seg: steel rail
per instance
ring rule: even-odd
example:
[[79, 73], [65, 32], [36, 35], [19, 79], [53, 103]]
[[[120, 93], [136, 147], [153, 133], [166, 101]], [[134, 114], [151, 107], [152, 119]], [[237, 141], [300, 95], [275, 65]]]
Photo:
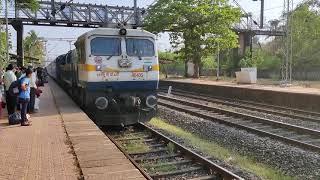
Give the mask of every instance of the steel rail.
[[[177, 99], [173, 99], [170, 97], [164, 97], [170, 100], [165, 100], [159, 99], [158, 104], [165, 107], [190, 114], [201, 118], [206, 119], [220, 123], [225, 124], [229, 126], [238, 128], [242, 129], [261, 135], [269, 137], [286, 142], [293, 145], [309, 150], [320, 152], [320, 146], [318, 146], [290, 138], [286, 137], [273, 133], [269, 132], [245, 125], [223, 119], [215, 116], [209, 115], [206, 113], [201, 112], [192, 110], [192, 108], [197, 108], [211, 112], [215, 112], [214, 108], [204, 105], [185, 101]], [[319, 137], [319, 131], [317, 131], [305, 128], [302, 128], [298, 126], [289, 125], [284, 123], [279, 124], [278, 122], [272, 121], [263, 118], [259, 120], [259, 123], [266, 124], [266, 123], [272, 126], [283, 127], [281, 128], [292, 130], [298, 128], [298, 132], [304, 132], [308, 134], [310, 133]], [[223, 110], [219, 112], [221, 113], [226, 112], [229, 116], [234, 117], [239, 117], [243, 119], [245, 118], [249, 119], [252, 118], [251, 120], [259, 119], [259, 117], [245, 115], [240, 113], [231, 112], [229, 111]], [[182, 104], [188, 107], [178, 107]], [[159, 97], [165, 99], [161, 95]]]
[[[130, 156], [139, 155], [141, 154], [137, 153], [127, 153], [121, 146], [117, 141], [119, 141], [115, 137], [119, 136], [113, 136], [105, 132], [105, 133], [109, 138], [124, 154], [137, 168], [147, 179], [152, 179], [152, 177], [157, 178], [164, 178], [167, 176], [173, 176], [177, 173], [180, 174], [184, 172], [192, 171], [196, 171], [200, 169], [203, 169], [207, 171], [209, 175], [205, 175], [205, 177], [215, 177], [215, 179], [228, 180], [244, 180], [237, 175], [218, 165], [204, 157], [190, 150], [184, 146], [178, 143], [161, 133], [149, 126], [142, 123], [136, 125], [137, 129], [146, 131], [151, 133], [151, 137], [164, 144], [172, 143], [175, 147], [175, 151], [179, 152], [178, 154], [170, 155], [167, 157], [174, 157], [178, 156], [181, 157], [185, 157], [185, 161], [180, 161], [172, 163], [171, 162], [167, 164], [180, 164], [193, 162], [193, 165], [197, 165], [197, 167], [192, 167], [189, 169], [184, 169], [180, 170], [157, 174], [152, 174], [150, 175], [137, 163], [141, 161], [145, 161], [149, 159], [158, 158], [166, 158], [167, 156], [155, 157], [143, 157], [145, 158], [139, 157], [134, 159]], [[154, 151], [149, 151], [144, 154], [152, 153]], [[124, 138], [118, 138], [122, 140]], [[142, 155], [145, 153], [141, 153]], [[127, 140], [130, 141], [130, 139]], [[200, 178], [202, 177], [197, 177]]]
[[[175, 91], [171, 93], [176, 94], [180, 93], [184, 95], [191, 95], [200, 96], [208, 98], [213, 98], [217, 100], [218, 101], [223, 101], [227, 104], [228, 103], [234, 104], [238, 103], [251, 105], [257, 107], [257, 106], [261, 107], [260, 110], [263, 106], [265, 108], [269, 108], [270, 111], [274, 113], [281, 111], [294, 112], [292, 113], [301, 114], [299, 115], [292, 115], [292, 117], [296, 116], [302, 119], [318, 122], [320, 122], [320, 118], [318, 121], [312, 118], [306, 117], [305, 115], [309, 116], [309, 115], [317, 117], [320, 117], [320, 113], [319, 112], [309, 111], [293, 108], [280, 106], [267, 104], [263, 103], [249, 101], [236, 99], [227, 98], [223, 97], [213, 96], [209, 94], [199, 93], [192, 92], [179, 89], [175, 89]], [[165, 89], [161, 89], [162, 93], [163, 92], [167, 91]], [[265, 109], [267, 113], [267, 111], [269, 110]], [[288, 115], [291, 116], [291, 114]]]
[[[189, 98], [193, 98], [209, 102], [229, 106], [240, 108], [244, 109], [249, 110], [260, 112], [287, 117], [294, 119], [305, 120], [312, 122], [320, 123], [320, 118], [315, 118], [306, 116], [307, 115], [311, 115], [306, 112], [303, 115], [299, 114], [292, 114], [287, 112], [281, 111], [276, 110], [267, 108], [268, 109], [262, 107], [257, 104], [255, 106], [251, 105], [248, 105], [241, 103], [226, 101], [220, 98], [221, 99], [210, 97], [211, 96], [206, 96], [202, 94], [199, 94], [195, 95], [194, 93], [182, 92], [184, 93], [177, 91], [179, 92], [174, 92], [171, 94]], [[319, 116], [320, 117], [320, 113]]]
[[139, 124], [153, 134], [159, 137], [168, 143], [170, 143], [174, 144], [177, 149], [183, 154], [202, 165], [203, 165], [212, 172], [214, 172], [220, 177], [225, 180], [232, 180], [237, 179], [241, 180], [244, 179], [235, 174], [220, 166], [196, 153], [195, 152], [190, 150], [184, 146], [180, 144], [161, 133], [153, 129], [149, 126], [142, 123]]
[[271, 125], [275, 125], [278, 127], [280, 127], [293, 130], [297, 132], [300, 132], [309, 134], [314, 135], [320, 137], [320, 131], [303, 127], [276, 121], [265, 118], [260, 117], [246, 114], [225, 109], [206, 105], [198, 103], [199, 102], [193, 102], [176, 98], [160, 95], [158, 96], [164, 99], [176, 102], [195, 107], [201, 108], [207, 110], [229, 115], [235, 117], [243, 118], [245, 119], [249, 119], [258, 122]]
[[152, 180], [151, 176], [149, 176], [149, 175], [144, 169], [140, 167], [138, 163], [132, 158], [130, 156], [117, 142], [114, 138], [106, 133], [105, 134], [117, 147], [131, 162], [141, 173], [146, 179], [151, 180]]

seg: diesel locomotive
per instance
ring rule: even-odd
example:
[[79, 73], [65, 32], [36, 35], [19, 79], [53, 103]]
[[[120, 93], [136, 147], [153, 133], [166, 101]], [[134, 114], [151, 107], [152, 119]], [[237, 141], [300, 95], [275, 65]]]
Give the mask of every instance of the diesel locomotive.
[[75, 43], [75, 49], [65, 54], [59, 56], [47, 66], [47, 71], [69, 94], [74, 100], [97, 124], [102, 126], [107, 125], [123, 126], [130, 125], [140, 122], [145, 122], [151, 119], [155, 115], [157, 108], [157, 96], [156, 92], [158, 88], [159, 78], [159, 66], [155, 35], [144, 30], [137, 29], [96, 28], [80, 36]]

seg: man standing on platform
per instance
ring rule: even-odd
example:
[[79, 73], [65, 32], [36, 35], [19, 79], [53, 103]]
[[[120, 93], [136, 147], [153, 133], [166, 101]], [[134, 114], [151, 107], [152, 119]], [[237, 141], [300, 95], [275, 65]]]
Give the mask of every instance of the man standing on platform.
[[30, 78], [30, 100], [29, 104], [28, 113], [34, 113], [35, 111], [34, 107], [35, 105], [36, 91], [37, 87], [36, 82], [37, 79], [36, 74], [36, 69], [34, 69], [32, 74]]
[[7, 70], [4, 74], [4, 80], [6, 96], [6, 101], [8, 113], [8, 116], [14, 113], [16, 109], [17, 101], [17, 97], [15, 96], [11, 96], [9, 92], [9, 88], [12, 83], [13, 82], [17, 80], [17, 79], [13, 71], [13, 65], [11, 64], [9, 64], [7, 68]]
[[19, 102], [21, 105], [21, 126], [30, 126], [31, 124], [29, 123], [26, 114], [27, 116], [27, 110], [30, 99], [30, 78], [32, 75], [32, 71], [31, 69], [27, 69], [25, 72], [25, 77], [22, 77], [21, 80], [21, 89], [19, 93]]

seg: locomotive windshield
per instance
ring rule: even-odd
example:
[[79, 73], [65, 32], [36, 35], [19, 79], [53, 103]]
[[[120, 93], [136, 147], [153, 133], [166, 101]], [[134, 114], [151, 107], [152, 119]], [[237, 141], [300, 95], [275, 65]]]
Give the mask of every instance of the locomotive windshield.
[[155, 55], [154, 46], [153, 42], [149, 40], [145, 39], [133, 39], [128, 38], [127, 40], [126, 38], [126, 44], [127, 54], [130, 56], [147, 57], [151, 57]]
[[91, 54], [93, 55], [97, 55], [104, 56], [102, 55], [109, 56], [119, 56], [121, 53], [121, 39], [117, 38], [98, 37], [97, 37], [93, 39], [92, 39], [90, 44], [91, 46]]

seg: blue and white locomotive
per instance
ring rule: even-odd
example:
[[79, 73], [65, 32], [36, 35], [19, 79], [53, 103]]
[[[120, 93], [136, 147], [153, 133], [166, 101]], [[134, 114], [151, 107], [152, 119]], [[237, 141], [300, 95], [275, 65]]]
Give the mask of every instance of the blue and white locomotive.
[[156, 91], [158, 87], [159, 79], [159, 65], [157, 51], [154, 34], [140, 29], [124, 29], [98, 28], [84, 34], [78, 38], [75, 44], [76, 49], [58, 57], [46, 68], [49, 73], [72, 97], [87, 113], [99, 125], [129, 125], [150, 120], [155, 115], [157, 108], [157, 98]]

